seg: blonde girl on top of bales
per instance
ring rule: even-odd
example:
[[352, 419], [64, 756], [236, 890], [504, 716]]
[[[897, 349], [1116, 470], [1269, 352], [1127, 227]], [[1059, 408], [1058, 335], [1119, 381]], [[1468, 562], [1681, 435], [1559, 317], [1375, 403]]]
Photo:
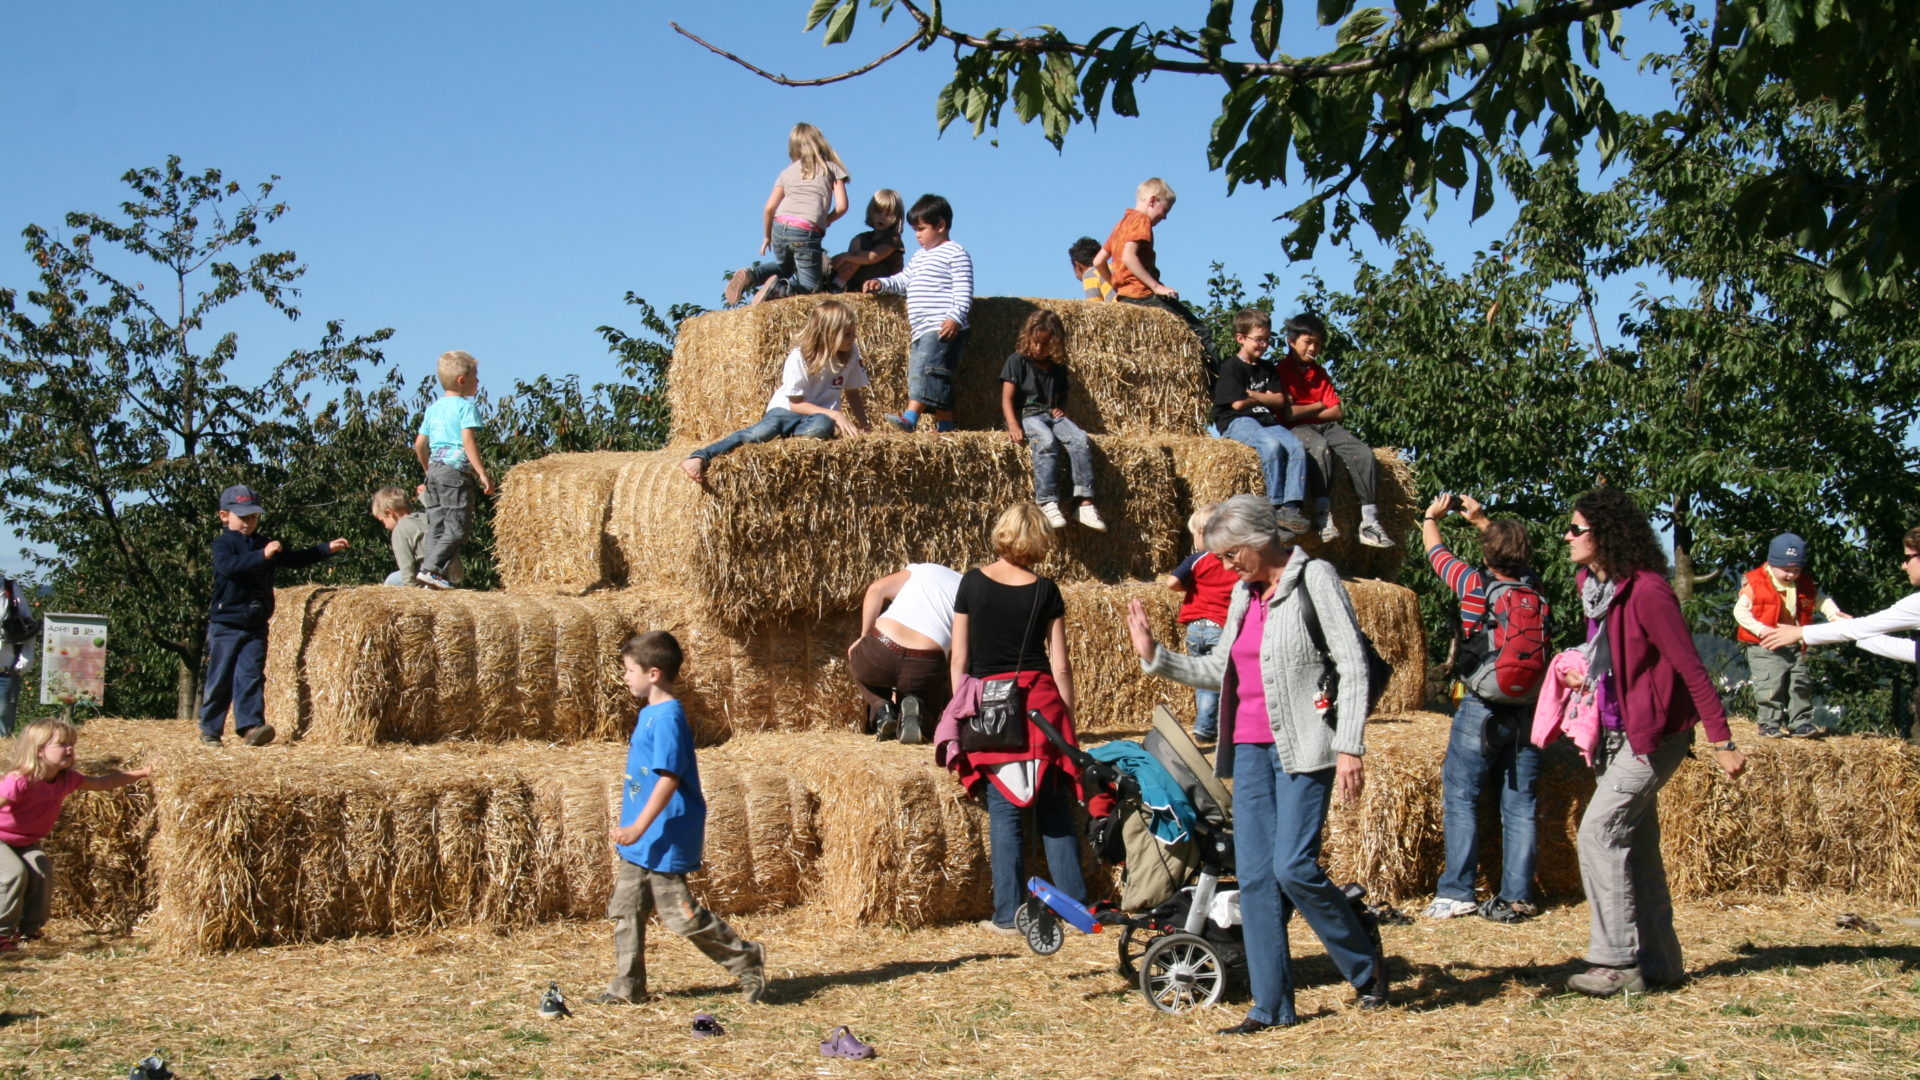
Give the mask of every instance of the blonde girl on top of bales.
[[[760, 443], [787, 437], [829, 439], [837, 432], [845, 438], [858, 437], [868, 429], [861, 390], [869, 381], [855, 339], [857, 320], [851, 308], [837, 300], [825, 300], [811, 312], [784, 364], [781, 378], [760, 421], [694, 452], [681, 465], [692, 480], [703, 483], [706, 463], [747, 443]], [[851, 417], [842, 412], [843, 398]]]
[[28, 726], [14, 741], [11, 769], [0, 780], [0, 951], [16, 950], [23, 940], [37, 938], [47, 920], [52, 878], [51, 860], [39, 845], [52, 830], [67, 796], [76, 790], [108, 790], [126, 786], [151, 775], [148, 768], [88, 777], [73, 769], [77, 731], [73, 725], [58, 719], [43, 719]]
[[846, 184], [850, 176], [840, 158], [817, 127], [804, 122], [795, 124], [789, 135], [790, 164], [778, 174], [763, 210], [763, 238], [759, 254], [773, 258], [735, 270], [724, 293], [726, 306], [734, 306], [748, 287], [765, 283], [753, 302], [758, 303], [777, 291], [784, 296], [817, 291], [823, 283], [825, 259], [822, 243], [826, 229], [848, 211]]

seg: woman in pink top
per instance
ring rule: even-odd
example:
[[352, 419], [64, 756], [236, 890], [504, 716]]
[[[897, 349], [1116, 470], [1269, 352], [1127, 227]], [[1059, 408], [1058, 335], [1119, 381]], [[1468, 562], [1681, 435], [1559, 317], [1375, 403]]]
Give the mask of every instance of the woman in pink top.
[[77, 731], [66, 721], [48, 719], [34, 722], [15, 740], [13, 768], [0, 778], [0, 951], [16, 950], [23, 939], [37, 938], [47, 918], [51, 884], [51, 861], [39, 845], [54, 826], [66, 797], [76, 790], [107, 790], [125, 786], [150, 775], [148, 768], [88, 777], [72, 769]]

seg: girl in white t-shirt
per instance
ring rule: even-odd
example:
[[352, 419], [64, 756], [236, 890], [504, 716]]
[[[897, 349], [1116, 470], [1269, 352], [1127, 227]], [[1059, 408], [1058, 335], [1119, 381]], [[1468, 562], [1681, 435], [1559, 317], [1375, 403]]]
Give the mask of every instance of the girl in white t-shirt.
[[[867, 423], [860, 389], [868, 385], [868, 377], [855, 342], [856, 317], [851, 308], [838, 300], [822, 301], [809, 316], [783, 366], [781, 382], [775, 390], [760, 421], [696, 451], [683, 461], [683, 468], [694, 481], [704, 483], [705, 463], [746, 443], [759, 443], [787, 437], [832, 438], [836, 432], [848, 439], [866, 433]], [[842, 409], [843, 396], [850, 417]]]
[[779, 173], [763, 210], [763, 240], [759, 254], [773, 258], [735, 270], [723, 295], [727, 307], [735, 306], [746, 288], [764, 282], [753, 302], [758, 303], [777, 290], [781, 296], [815, 292], [825, 281], [823, 240], [826, 229], [849, 210], [846, 186], [849, 175], [839, 156], [815, 126], [800, 122], [792, 128], [789, 138], [790, 164]]

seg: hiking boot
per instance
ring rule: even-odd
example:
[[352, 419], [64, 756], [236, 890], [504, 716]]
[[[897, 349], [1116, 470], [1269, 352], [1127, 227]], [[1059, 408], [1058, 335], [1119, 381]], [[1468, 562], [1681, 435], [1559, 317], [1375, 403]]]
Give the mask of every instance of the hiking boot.
[[930, 732], [923, 725], [923, 707], [920, 697], [910, 694], [902, 698], [899, 707], [899, 742], [908, 745], [921, 745], [931, 741]]
[[1646, 989], [1646, 984], [1637, 966], [1621, 968], [1596, 965], [1583, 972], [1570, 977], [1567, 982], [1568, 989], [1589, 996], [1604, 997], [1622, 993], [1643, 993]]
[[1040, 502], [1039, 507], [1050, 526], [1056, 530], [1063, 529], [1067, 524], [1067, 520], [1056, 501]]
[[878, 741], [894, 740], [899, 734], [899, 722], [897, 708], [892, 702], [885, 702], [876, 707], [872, 719], [873, 733]]
[[273, 741], [276, 735], [276, 731], [270, 724], [262, 723], [249, 728], [244, 732], [236, 731], [236, 735], [240, 736], [248, 746], [256, 747], [268, 745]]
[[1080, 525], [1095, 531], [1105, 532], [1108, 527], [1092, 503], [1083, 501], [1078, 508], [1077, 519]]
[[1322, 543], [1330, 543], [1338, 539], [1342, 532], [1329, 513], [1315, 518], [1312, 526]]
[[[1522, 902], [1516, 903], [1494, 897], [1490, 897], [1478, 906], [1477, 912], [1481, 917], [1493, 922], [1510, 924], [1521, 921], [1538, 911], [1533, 906]], [[1521, 911], [1522, 907], [1532, 909], [1528, 911]]]
[[426, 570], [420, 570], [414, 575], [417, 581], [431, 588], [444, 591], [453, 589], [454, 585], [441, 574]]
[[541, 1000], [539, 1008], [539, 1016], [550, 1019], [567, 1017], [572, 1015], [561, 992], [555, 983], [550, 983]]
[[1396, 547], [1395, 543], [1378, 521], [1363, 521], [1357, 531], [1357, 536], [1360, 542], [1364, 545], [1376, 548], [1389, 548]]
[[1437, 897], [1421, 914], [1426, 919], [1445, 919], [1475, 913], [1479, 907], [1472, 902], [1441, 897]]
[[1298, 536], [1308, 532], [1310, 522], [1299, 508], [1291, 505], [1282, 504], [1274, 507], [1275, 522], [1278, 526]]
[[742, 1000], [747, 1004], [758, 1004], [765, 998], [768, 984], [765, 971], [765, 957], [766, 951], [764, 945], [756, 942], [751, 944], [755, 957], [754, 965], [738, 977]]

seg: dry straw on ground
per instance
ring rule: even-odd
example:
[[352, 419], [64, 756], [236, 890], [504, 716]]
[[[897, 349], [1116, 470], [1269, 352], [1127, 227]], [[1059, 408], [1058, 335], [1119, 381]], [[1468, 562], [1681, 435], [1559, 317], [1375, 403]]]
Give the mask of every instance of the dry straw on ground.
[[[985, 297], [974, 300], [971, 335], [957, 373], [956, 410], [961, 428], [997, 431], [1001, 426], [999, 371], [1014, 348], [1020, 326], [1033, 311], [1045, 309], [1060, 315], [1066, 331], [1066, 365], [1075, 384], [1070, 412], [1090, 432], [1135, 435], [1154, 433], [1196, 434], [1200, 429], [1205, 389], [1200, 348], [1196, 338], [1177, 317], [1157, 309], [1095, 301]], [[777, 383], [782, 364], [809, 313], [825, 297], [809, 296], [698, 316], [682, 324], [668, 378], [674, 440], [705, 443], [755, 422]], [[905, 407], [907, 353], [910, 341], [901, 299], [856, 295], [837, 298], [851, 305], [859, 318], [858, 343], [872, 379], [866, 398], [872, 418]]]

